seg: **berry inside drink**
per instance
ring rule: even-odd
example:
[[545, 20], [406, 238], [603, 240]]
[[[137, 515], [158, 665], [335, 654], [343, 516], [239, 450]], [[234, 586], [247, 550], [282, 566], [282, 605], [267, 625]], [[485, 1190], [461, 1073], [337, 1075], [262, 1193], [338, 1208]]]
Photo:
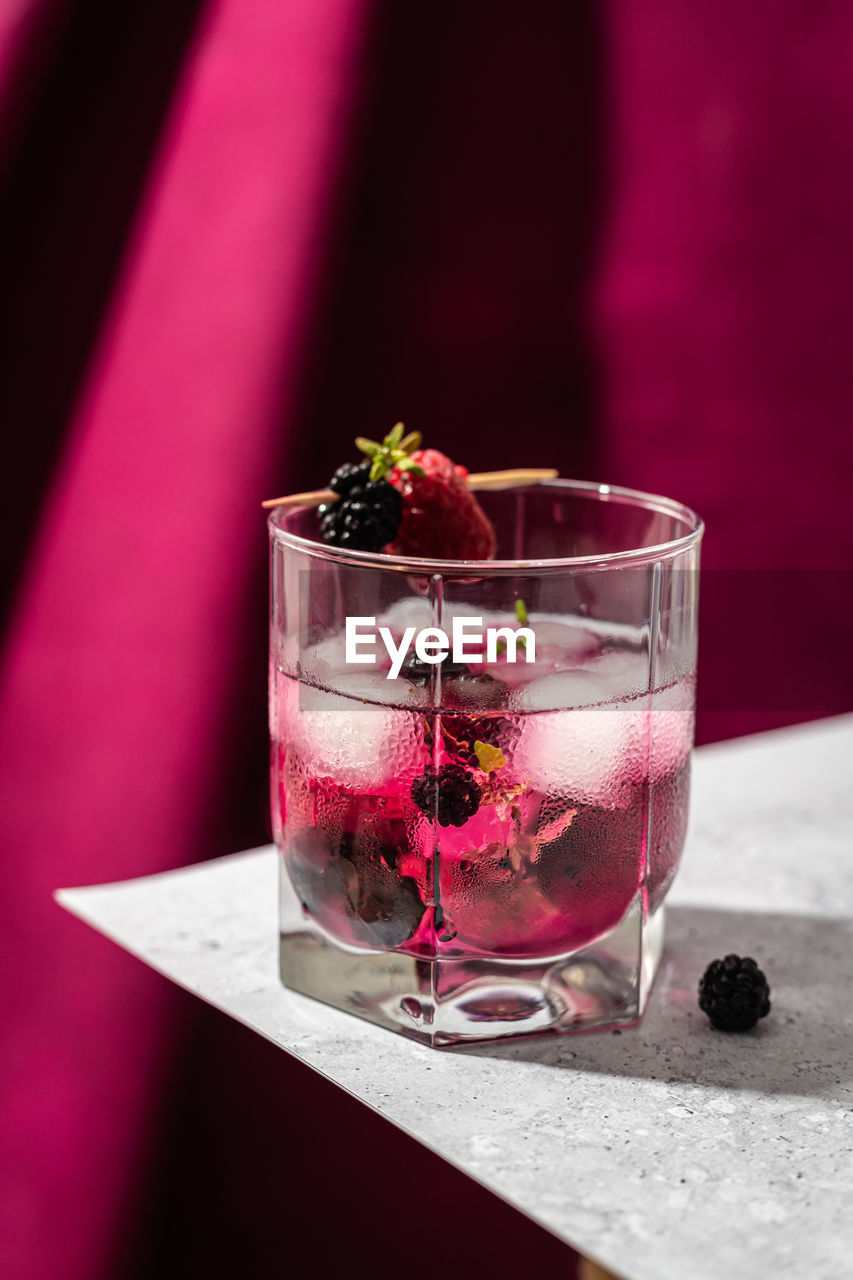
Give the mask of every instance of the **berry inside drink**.
[[[649, 913], [661, 904], [678, 864], [686, 826], [693, 701], [692, 672], [671, 672], [649, 691], [649, 659], [642, 634], [627, 627], [597, 628], [583, 620], [545, 616], [533, 620], [537, 658], [532, 664], [499, 652], [492, 661], [430, 665], [410, 655], [396, 679], [386, 679], [388, 663], [378, 651], [374, 665], [356, 670], [345, 662], [342, 635], [324, 636], [304, 652], [300, 679], [279, 670], [274, 673], [272, 707], [274, 824], [289, 879], [306, 914], [335, 942], [354, 949], [394, 950], [420, 957], [530, 959], [571, 954], [608, 935], [640, 901]], [[399, 608], [378, 621], [400, 638], [407, 620]], [[494, 615], [493, 624], [518, 626], [513, 618]]]

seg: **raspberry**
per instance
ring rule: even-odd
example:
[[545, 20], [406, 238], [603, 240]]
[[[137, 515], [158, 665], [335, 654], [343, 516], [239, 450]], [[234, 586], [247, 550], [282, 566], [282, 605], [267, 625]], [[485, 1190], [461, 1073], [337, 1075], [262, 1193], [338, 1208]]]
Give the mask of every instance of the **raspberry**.
[[713, 1026], [723, 1031], [743, 1031], [751, 1028], [770, 1012], [770, 990], [765, 976], [753, 958], [730, 954], [709, 964], [699, 984], [699, 1007], [708, 1015]]
[[427, 766], [425, 772], [412, 783], [411, 796], [415, 804], [429, 817], [436, 816], [440, 825], [462, 827], [479, 809], [482, 792], [479, 785], [465, 769], [455, 764], [443, 764], [437, 771], [431, 766]]
[[396, 467], [390, 474], [390, 481], [403, 497], [403, 515], [398, 534], [387, 550], [390, 554], [441, 559], [488, 559], [494, 557], [496, 545], [494, 529], [475, 496], [464, 483], [467, 472], [435, 449], [413, 451], [408, 460], [416, 469]]
[[325, 542], [345, 548], [377, 552], [398, 533], [403, 506], [399, 493], [384, 479], [370, 481], [371, 463], [346, 464], [338, 469], [330, 482], [330, 487], [342, 497], [338, 502], [320, 505], [319, 509], [321, 536]]

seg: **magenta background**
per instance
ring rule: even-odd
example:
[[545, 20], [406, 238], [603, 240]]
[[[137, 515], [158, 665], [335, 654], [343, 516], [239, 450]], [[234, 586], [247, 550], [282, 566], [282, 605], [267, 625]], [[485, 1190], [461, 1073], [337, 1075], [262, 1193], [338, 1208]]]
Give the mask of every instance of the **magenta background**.
[[[849, 73], [853, 10], [844, 3], [658, 1], [595, 3], [385, 5], [364, 0], [129, 0], [117, 9], [99, 0], [11, 5], [0, 24], [0, 267], [5, 304], [0, 337], [0, 392], [11, 434], [2, 509], [9, 589], [0, 699], [3, 971], [0, 1206], [5, 1275], [35, 1280], [206, 1273], [259, 1275], [278, 1263], [285, 1234], [294, 1266], [333, 1269], [370, 1253], [374, 1275], [428, 1275], [435, 1256], [411, 1243], [412, 1204], [426, 1194], [460, 1271], [499, 1235], [505, 1244], [492, 1275], [561, 1266], [568, 1251], [271, 1049], [203, 1011], [51, 904], [54, 887], [148, 873], [265, 840], [265, 536], [258, 499], [324, 479], [356, 433], [374, 434], [401, 416], [470, 465], [556, 464], [564, 474], [652, 488], [695, 506], [709, 523], [704, 558], [709, 574], [703, 607], [700, 734], [705, 740], [850, 708], [851, 414], [853, 407], [853, 93]], [[745, 655], [759, 646], [762, 661], [744, 677]]]

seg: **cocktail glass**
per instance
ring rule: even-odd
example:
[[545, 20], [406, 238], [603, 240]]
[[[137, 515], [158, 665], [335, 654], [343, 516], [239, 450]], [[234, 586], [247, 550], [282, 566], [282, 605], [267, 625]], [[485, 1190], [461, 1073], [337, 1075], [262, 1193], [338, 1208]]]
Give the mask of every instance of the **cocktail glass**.
[[[281, 856], [281, 976], [285, 986], [435, 1047], [508, 1037], [627, 1026], [641, 1017], [662, 952], [665, 897], [679, 864], [686, 828], [694, 710], [700, 521], [691, 510], [666, 499], [612, 486], [558, 481], [480, 496], [499, 536], [494, 562], [433, 561], [342, 550], [319, 542], [314, 509], [275, 510], [271, 517], [270, 713], [273, 831]], [[465, 630], [465, 651], [443, 657], [436, 629], [452, 637], [454, 622]], [[412, 646], [395, 677], [391, 657], [408, 636]]]

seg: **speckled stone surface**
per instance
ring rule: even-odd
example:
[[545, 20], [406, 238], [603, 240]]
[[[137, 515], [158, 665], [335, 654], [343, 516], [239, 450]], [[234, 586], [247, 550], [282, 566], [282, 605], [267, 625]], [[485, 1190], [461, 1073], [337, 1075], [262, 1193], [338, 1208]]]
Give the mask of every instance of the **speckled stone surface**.
[[[820, 1280], [853, 1274], [853, 716], [698, 751], [691, 828], [682, 872], [670, 897], [666, 953], [643, 1025], [636, 1029], [439, 1053], [281, 989], [276, 974], [277, 906], [275, 853], [264, 849], [137, 882], [60, 892], [61, 904], [168, 976], [303, 1060], [566, 1241], [629, 1280]], [[756, 1030], [740, 1037], [712, 1031], [695, 1004], [695, 985], [707, 960], [732, 950], [753, 954], [766, 969], [772, 987], [774, 1012]]]

